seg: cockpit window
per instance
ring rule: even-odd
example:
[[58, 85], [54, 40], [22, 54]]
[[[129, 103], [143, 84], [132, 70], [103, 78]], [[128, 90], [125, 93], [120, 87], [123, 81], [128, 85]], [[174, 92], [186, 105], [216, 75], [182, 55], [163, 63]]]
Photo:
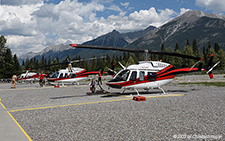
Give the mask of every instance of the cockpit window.
[[126, 81], [129, 75], [130, 71], [129, 70], [125, 70], [123, 71], [122, 71], [116, 76], [114, 80], [119, 81]]
[[59, 72], [54, 72], [51, 76], [50, 78], [57, 78], [59, 74]]

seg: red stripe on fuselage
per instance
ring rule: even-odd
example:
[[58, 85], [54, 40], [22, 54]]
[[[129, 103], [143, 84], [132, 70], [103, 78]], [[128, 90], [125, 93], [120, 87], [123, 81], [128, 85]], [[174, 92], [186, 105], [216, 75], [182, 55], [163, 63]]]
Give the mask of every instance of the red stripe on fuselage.
[[161, 80], [174, 79], [175, 75], [176, 74], [185, 73], [198, 71], [198, 68], [184, 68], [169, 70], [173, 68], [173, 66], [171, 65], [167, 67], [161, 71], [157, 72], [158, 75], [155, 78], [155, 80], [147, 80], [147, 76], [144, 77], [144, 81], [139, 81], [139, 78], [136, 79], [136, 81], [129, 81], [117, 82], [114, 83], [112, 82], [106, 84], [112, 87], [117, 85], [118, 86], [124, 87], [127, 86], [139, 84], [150, 82], [159, 81]]
[[135, 81], [128, 80], [130, 81], [117, 82], [113, 83], [114, 82], [106, 83], [106, 84], [112, 87], [114, 86], [112, 85], [118, 85], [119, 86], [120, 85], [122, 87], [130, 86], [133, 85], [146, 83], [151, 82], [157, 81], [161, 80], [172, 79], [176, 76], [174, 75], [169, 75], [171, 76], [166, 76], [158, 78], [156, 76], [156, 80], [147, 80], [147, 76], [144, 77], [144, 81], [139, 81], [139, 78], [135, 79], [137, 80]]

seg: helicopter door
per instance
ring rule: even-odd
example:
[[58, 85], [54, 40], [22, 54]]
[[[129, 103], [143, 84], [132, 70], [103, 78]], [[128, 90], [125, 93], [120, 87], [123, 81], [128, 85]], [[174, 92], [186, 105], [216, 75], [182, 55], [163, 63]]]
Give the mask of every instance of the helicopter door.
[[137, 75], [137, 71], [133, 71], [131, 74], [130, 79], [130, 81], [136, 81]]
[[139, 81], [144, 81], [145, 72], [144, 71], [140, 71], [139, 74]]

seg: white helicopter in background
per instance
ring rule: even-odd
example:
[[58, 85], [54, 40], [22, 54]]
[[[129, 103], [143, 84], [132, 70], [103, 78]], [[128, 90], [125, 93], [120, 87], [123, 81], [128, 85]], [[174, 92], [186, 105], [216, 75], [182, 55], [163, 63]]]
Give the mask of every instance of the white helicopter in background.
[[[27, 73], [23, 73], [18, 76], [18, 81], [19, 83], [26, 82], [31, 82], [36, 83], [34, 82], [39, 81], [40, 74], [35, 72], [31, 72], [31, 68], [30, 68], [25, 72]], [[44, 78], [45, 77], [49, 76], [47, 74], [43, 74]]]
[[[71, 47], [78, 48], [99, 49], [106, 50], [114, 50], [132, 52], [146, 53], [146, 57], [148, 53], [153, 54], [166, 55], [175, 56], [192, 59], [198, 60], [192, 67], [186, 68], [174, 68], [171, 64], [159, 61], [140, 61], [139, 64], [133, 65], [127, 66], [129, 67], [124, 67], [120, 62], [120, 65], [124, 68], [118, 72], [113, 78], [113, 79], [107, 82], [106, 85], [113, 88], [122, 89], [124, 94], [125, 90], [135, 90], [139, 96], [139, 94], [138, 89], [143, 89], [147, 90], [151, 89], [156, 88], [160, 89], [163, 93], [163, 94], [167, 94], [166, 93], [161, 87], [162, 86], [172, 82], [176, 74], [187, 73], [201, 71], [205, 71], [209, 74], [210, 78], [213, 78], [212, 70], [220, 63], [220, 61], [215, 64], [216, 65], [212, 66], [213, 56], [212, 54], [210, 57], [209, 62], [207, 67], [203, 68], [202, 69], [202, 65], [201, 61], [204, 59], [197, 57], [181, 54], [176, 53], [160, 52], [152, 51], [148, 50], [134, 49], [116, 47], [102, 46], [90, 45], [86, 45], [70, 44]], [[194, 67], [199, 63], [200, 63], [200, 64], [198, 68]]]
[[[59, 85], [60, 84], [64, 85], [66, 83], [70, 83], [79, 85], [78, 81], [82, 81], [87, 80], [89, 75], [96, 75], [100, 73], [104, 73], [106, 72], [94, 71], [88, 71], [85, 69], [77, 67], [72, 67], [72, 71], [68, 71], [70, 70], [68, 68], [64, 69], [62, 69], [53, 73], [48, 79], [47, 77], [48, 82]], [[97, 59], [95, 56], [94, 58], [84, 59], [72, 61], [69, 62], [74, 63], [87, 60], [92, 60]], [[106, 58], [105, 56], [103, 56], [99, 58], [103, 59], [101, 58]], [[53, 65], [57, 65], [59, 64], [55, 64]]]

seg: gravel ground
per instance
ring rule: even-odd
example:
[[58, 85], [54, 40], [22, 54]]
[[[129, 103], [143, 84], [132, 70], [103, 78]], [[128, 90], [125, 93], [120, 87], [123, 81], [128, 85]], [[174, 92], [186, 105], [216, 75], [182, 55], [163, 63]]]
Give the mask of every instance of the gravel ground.
[[[128, 100], [109, 102], [59, 107], [23, 111], [11, 112], [12, 115], [27, 133], [34, 141], [47, 140], [45, 141], [56, 140], [74, 140], [78, 141], [89, 140], [161, 140], [203, 140], [204, 136], [208, 140], [223, 140], [225, 131], [225, 115], [224, 111], [225, 105], [225, 87], [216, 87], [212, 86], [208, 87], [201, 85], [177, 85], [175, 80], [174, 83], [163, 87], [168, 93], [179, 94], [183, 94], [185, 96], [160, 98], [150, 98], [142, 102], [137, 102], [132, 100]], [[87, 85], [76, 86], [74, 87], [56, 88], [50, 87], [38, 88], [38, 85], [18, 85], [16, 90], [9, 90], [10, 84], [0, 84], [0, 97], [7, 110], [21, 109], [31, 107], [80, 103], [85, 103], [95, 101], [105, 101], [115, 99], [121, 99], [124, 97], [114, 97], [98, 95], [86, 96], [86, 92], [90, 89]], [[160, 90], [150, 90], [151, 94], [155, 93], [159, 94]], [[179, 79], [184, 80], [181, 76]], [[195, 80], [198, 76], [194, 76]], [[210, 139], [209, 135], [213, 135]]]

